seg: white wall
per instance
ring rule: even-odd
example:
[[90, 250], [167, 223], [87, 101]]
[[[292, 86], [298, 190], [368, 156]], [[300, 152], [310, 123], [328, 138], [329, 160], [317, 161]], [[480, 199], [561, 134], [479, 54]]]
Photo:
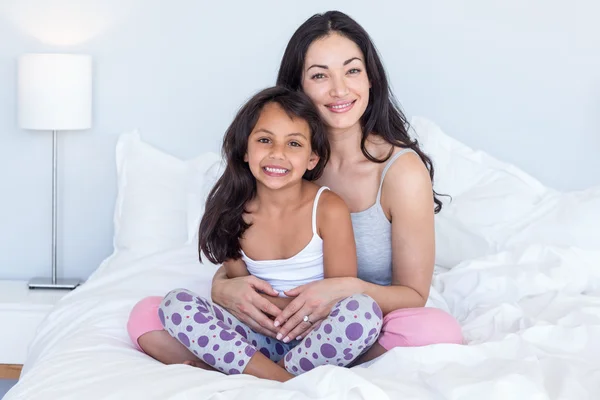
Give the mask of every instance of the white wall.
[[85, 278], [112, 250], [112, 214], [115, 195], [114, 145], [119, 133], [139, 126], [146, 141], [185, 159], [207, 150], [218, 151], [221, 136], [238, 106], [253, 92], [273, 83], [285, 44], [298, 25], [313, 13], [337, 8], [355, 17], [370, 33], [383, 56], [395, 92], [408, 115], [422, 115], [440, 124], [446, 132], [469, 144], [515, 164], [554, 188], [569, 190], [600, 184], [600, 26], [595, 20], [600, 13], [600, 3], [592, 0], [560, 1], [555, 0], [453, 1], [295, 1], [293, 8], [278, 1], [225, 2], [137, 0], [1, 0], [0, 15], [0, 278], [24, 278], [47, 273], [50, 259], [51, 134], [20, 130], [16, 123], [15, 94], [16, 58], [26, 52], [85, 52], [94, 56], [94, 128], [88, 131], [65, 133], [60, 136], [60, 263], [64, 274]]

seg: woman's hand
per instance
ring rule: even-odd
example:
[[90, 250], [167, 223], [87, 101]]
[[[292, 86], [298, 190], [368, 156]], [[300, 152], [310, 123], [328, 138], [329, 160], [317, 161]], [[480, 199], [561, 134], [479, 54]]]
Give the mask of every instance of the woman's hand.
[[[277, 339], [282, 340], [286, 343], [293, 339], [304, 337], [326, 318], [327, 318], [333, 307], [337, 302], [353, 294], [360, 292], [359, 284], [359, 280], [355, 278], [330, 278], [313, 282], [306, 284], [285, 292], [287, 296], [295, 298], [275, 319], [273, 324], [276, 328], [282, 325], [276, 337]], [[310, 322], [303, 321], [305, 316], [308, 316]]]
[[268, 283], [253, 276], [247, 276], [235, 278], [228, 278], [221, 268], [215, 275], [212, 286], [211, 297], [215, 303], [225, 308], [239, 320], [255, 331], [267, 336], [274, 337], [276, 336], [278, 329], [274, 326], [273, 321], [266, 315], [271, 315], [275, 318], [281, 314], [281, 310], [267, 299], [262, 297], [258, 291], [275, 296], [278, 294]]

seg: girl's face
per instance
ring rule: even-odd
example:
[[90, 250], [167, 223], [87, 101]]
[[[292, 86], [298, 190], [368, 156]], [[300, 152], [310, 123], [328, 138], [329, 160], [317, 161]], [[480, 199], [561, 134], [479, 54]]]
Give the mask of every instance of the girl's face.
[[244, 159], [249, 165], [250, 170], [258, 182], [271, 189], [277, 189], [290, 186], [300, 182], [306, 170], [312, 170], [317, 165], [319, 158], [311, 149], [311, 134], [309, 126], [305, 120], [298, 118], [290, 118], [278, 103], [269, 103], [264, 106], [259, 118], [248, 139], [248, 147]]
[[310, 45], [306, 54], [303, 72], [302, 85], [303, 91], [310, 97], [317, 107], [331, 134], [337, 131], [344, 131], [354, 128], [360, 129], [360, 119], [368, 106], [370, 83], [366, 71], [364, 56], [358, 46], [351, 40], [337, 33], [333, 33], [330, 35], [315, 41]]

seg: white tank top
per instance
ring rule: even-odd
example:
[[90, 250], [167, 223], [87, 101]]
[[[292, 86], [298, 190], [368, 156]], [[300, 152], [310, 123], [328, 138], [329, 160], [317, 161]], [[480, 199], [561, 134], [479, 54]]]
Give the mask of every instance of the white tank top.
[[297, 254], [287, 259], [254, 261], [241, 250], [243, 260], [246, 264], [247, 269], [250, 274], [269, 283], [274, 289], [278, 291], [280, 297], [286, 297], [283, 291], [289, 290], [316, 280], [320, 280], [324, 278], [323, 256], [323, 242], [317, 233], [316, 218], [318, 201], [323, 190], [330, 189], [327, 187], [321, 187], [316, 194], [313, 205], [312, 214], [312, 230], [313, 234], [309, 243]]

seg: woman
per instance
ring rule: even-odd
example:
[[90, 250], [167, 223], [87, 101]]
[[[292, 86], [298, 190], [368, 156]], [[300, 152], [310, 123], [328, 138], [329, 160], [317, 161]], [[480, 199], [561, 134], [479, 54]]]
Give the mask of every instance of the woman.
[[[228, 279], [221, 269], [214, 277], [212, 298], [249, 325], [275, 336], [293, 338], [304, 335], [315, 325], [302, 321], [307, 315], [313, 324], [326, 318], [332, 306], [340, 299], [356, 293], [364, 293], [376, 300], [385, 316], [380, 339], [358, 362], [368, 361], [397, 346], [417, 346], [438, 343], [462, 343], [461, 329], [456, 320], [442, 310], [426, 307], [432, 279], [435, 254], [434, 231], [434, 212], [439, 212], [442, 205], [432, 188], [433, 170], [431, 161], [407, 135], [407, 121], [397, 106], [389, 88], [384, 68], [373, 43], [364, 29], [350, 17], [340, 12], [333, 11], [311, 17], [292, 36], [282, 60], [276, 84], [304, 91], [317, 106], [327, 126], [331, 149], [330, 159], [318, 183], [329, 187], [344, 199], [351, 211], [357, 249], [359, 278], [335, 278], [312, 283], [286, 293], [297, 298], [281, 311], [268, 304], [257, 294], [255, 289], [266, 291], [263, 282], [245, 278]], [[276, 317], [273, 322], [265, 313]]]
[[[430, 160], [407, 134], [407, 121], [397, 106], [389, 88], [383, 65], [369, 36], [360, 25], [343, 13], [332, 11], [309, 18], [291, 37], [282, 60], [276, 84], [305, 92], [317, 107], [327, 127], [331, 150], [330, 159], [318, 183], [331, 189], [345, 201], [351, 212], [358, 259], [358, 278], [329, 278], [285, 292], [295, 299], [282, 310], [273, 304], [265, 294], [274, 292], [269, 284], [253, 276], [228, 279], [224, 269], [220, 268], [213, 280], [212, 299], [253, 330], [279, 339], [302, 338], [328, 316], [333, 306], [341, 299], [360, 293], [366, 294], [377, 302], [385, 316], [379, 340], [354, 363], [367, 362], [396, 346], [418, 346], [439, 343], [462, 343], [461, 328], [454, 318], [441, 310], [426, 307], [432, 279], [435, 254], [434, 231], [434, 213], [440, 211], [442, 205], [432, 188], [433, 168]], [[205, 367], [163, 329], [157, 315], [157, 309], [162, 298], [149, 298], [143, 300], [133, 309], [128, 326], [131, 338], [147, 353], [165, 363], [187, 363]]]

